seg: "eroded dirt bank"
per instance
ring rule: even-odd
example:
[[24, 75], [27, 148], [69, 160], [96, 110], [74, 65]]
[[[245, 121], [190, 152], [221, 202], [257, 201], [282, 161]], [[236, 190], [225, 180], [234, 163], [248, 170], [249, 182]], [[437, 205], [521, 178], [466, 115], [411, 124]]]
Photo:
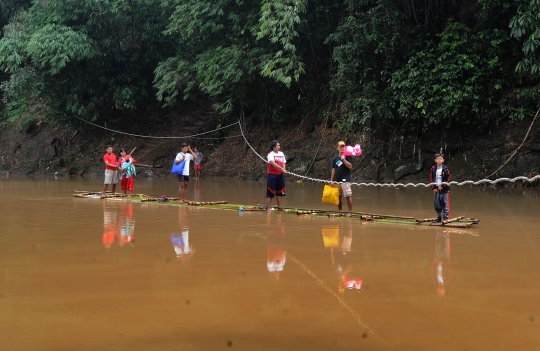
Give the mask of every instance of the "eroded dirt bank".
[[[158, 139], [124, 135], [83, 123], [79, 128], [53, 127], [44, 123], [36, 125], [26, 130], [14, 126], [0, 132], [0, 168], [3, 175], [16, 174], [34, 176], [54, 175], [59, 176], [101, 176], [104, 168], [101, 159], [107, 144], [115, 145], [116, 151], [121, 147], [131, 150], [136, 147], [133, 156], [141, 163], [152, 167], [138, 167], [138, 176], [169, 176], [172, 161], [184, 141], [200, 148], [204, 154], [203, 177], [227, 177], [263, 180], [265, 172], [265, 164], [253, 150], [264, 157], [268, 151], [269, 142], [275, 138], [280, 140], [288, 162], [287, 168], [294, 173], [320, 179], [329, 179], [331, 158], [336, 154], [335, 143], [343, 138], [349, 144], [361, 143], [363, 150], [363, 156], [355, 158], [353, 181], [388, 182], [427, 182], [427, 170], [433, 161], [433, 154], [442, 150], [446, 155], [446, 161], [452, 172], [454, 180], [478, 180], [489, 176], [507, 161], [521, 144], [531, 124], [532, 119], [513, 124], [509, 123], [480, 132], [468, 130], [452, 130], [442, 133], [432, 133], [422, 137], [402, 135], [396, 132], [389, 132], [384, 135], [359, 135], [346, 137], [330, 125], [316, 125], [304, 123], [280, 128], [246, 124], [244, 132], [250, 148], [241, 135], [239, 124], [196, 138], [182, 137], [216, 129], [224, 126], [211, 107], [207, 105], [194, 105], [177, 115], [167, 116], [149, 125], [133, 125], [123, 131], [135, 134], [165, 137], [178, 136], [179, 138], [164, 138]], [[528, 136], [521, 148], [501, 170], [489, 178], [525, 176], [530, 177], [540, 173], [540, 121], [532, 126]]]

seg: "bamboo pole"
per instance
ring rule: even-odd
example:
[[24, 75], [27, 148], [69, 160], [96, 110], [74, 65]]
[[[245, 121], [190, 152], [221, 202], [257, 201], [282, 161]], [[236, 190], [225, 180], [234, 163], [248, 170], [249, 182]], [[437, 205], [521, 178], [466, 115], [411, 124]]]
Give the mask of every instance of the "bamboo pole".
[[[101, 194], [103, 192], [99, 191], [91, 191], [87, 190], [83, 191], [78, 190], [74, 190], [75, 193], [82, 193], [97, 194], [97, 193]], [[111, 193], [113, 192], [109, 190], [107, 191], [105, 192], [107, 193]]]
[[442, 225], [446, 225], [446, 224], [459, 221], [464, 218], [465, 218], [464, 216], [460, 216], [458, 217], [446, 220], [441, 221]]
[[414, 217], [404, 216], [389, 215], [360, 212], [354, 212], [330, 210], [320, 209], [298, 208], [284, 207], [280, 207], [282, 208], [278, 208], [278, 210], [287, 211], [319, 211], [325, 213], [336, 213], [362, 215], [378, 216], [386, 218], [392, 218], [407, 219], [414, 220]]
[[309, 215], [314, 214], [327, 213], [326, 211], [312, 210], [311, 211], [307, 210], [297, 210], [296, 213], [298, 215]]
[[187, 201], [188, 205], [195, 206], [211, 205], [224, 204], [228, 204], [228, 201], [223, 201], [223, 200], [221, 201]]
[[93, 197], [89, 197], [91, 196], [96, 196], [94, 197], [93, 198], [100, 198], [102, 197], [99, 195], [91, 194], [87, 194], [77, 193], [72, 195], [75, 197], [82, 198], [91, 198]]
[[467, 217], [463, 218], [460, 222], [466, 222], [464, 221], [475, 223], [473, 224], [478, 224], [480, 221], [480, 219], [470, 218], [471, 217]]
[[127, 195], [123, 194], [118, 194], [114, 193], [116, 194], [110, 194], [102, 195], [102, 198], [113, 198], [124, 197], [128, 197]]
[[[340, 212], [321, 210], [296, 210], [297, 215], [303, 215], [322, 214], [326, 213], [329, 218], [344, 217], [357, 218], [365, 220], [369, 220], [389, 218], [397, 218], [393, 216], [375, 215], [362, 215], [351, 212]], [[410, 218], [401, 218], [401, 217], [397, 219], [404, 219], [408, 220]]]
[[164, 199], [163, 202], [173, 201], [177, 201], [180, 199], [177, 197], [161, 197], [157, 198], [151, 197], [141, 197], [141, 202], [158, 202], [162, 199]]
[[435, 217], [433, 218], [417, 219], [416, 220], [417, 223], [432, 222], [437, 220], [437, 218]]

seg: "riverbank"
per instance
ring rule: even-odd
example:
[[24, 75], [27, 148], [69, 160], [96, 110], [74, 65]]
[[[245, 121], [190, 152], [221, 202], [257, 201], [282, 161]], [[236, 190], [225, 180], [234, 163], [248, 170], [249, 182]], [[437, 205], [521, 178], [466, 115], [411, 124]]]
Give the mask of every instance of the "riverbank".
[[[531, 177], [540, 173], [540, 121], [531, 126], [532, 118], [518, 123], [506, 123], [481, 131], [472, 131], [466, 128], [422, 135], [402, 135], [396, 131], [380, 132], [369, 135], [344, 136], [331, 123], [315, 125], [306, 122], [277, 129], [265, 126], [247, 124], [244, 128], [245, 139], [241, 136], [240, 124], [225, 124], [208, 103], [191, 105], [181, 113], [169, 115], [150, 125], [132, 124], [124, 128], [113, 126], [106, 129], [82, 122], [79, 128], [51, 126], [46, 123], [37, 124], [25, 130], [13, 125], [0, 133], [0, 168], [2, 174], [76, 176], [101, 175], [103, 168], [101, 159], [108, 144], [134, 151], [133, 157], [148, 167], [138, 167], [138, 177], [169, 176], [171, 164], [183, 141], [199, 147], [204, 154], [203, 177], [218, 177], [263, 180], [266, 169], [263, 161], [271, 139], [279, 139], [288, 161], [287, 168], [294, 173], [318, 179], [329, 179], [331, 159], [336, 155], [335, 144], [343, 139], [352, 144], [361, 143], [363, 155], [354, 159], [353, 182], [427, 182], [427, 172], [433, 161], [433, 154], [442, 151], [446, 156], [446, 163], [450, 168], [454, 180], [476, 180], [490, 178], [526, 176]], [[188, 138], [182, 137], [217, 130], [212, 133]], [[135, 135], [120, 134], [112, 130], [128, 133]], [[149, 138], [140, 135], [156, 137]]]

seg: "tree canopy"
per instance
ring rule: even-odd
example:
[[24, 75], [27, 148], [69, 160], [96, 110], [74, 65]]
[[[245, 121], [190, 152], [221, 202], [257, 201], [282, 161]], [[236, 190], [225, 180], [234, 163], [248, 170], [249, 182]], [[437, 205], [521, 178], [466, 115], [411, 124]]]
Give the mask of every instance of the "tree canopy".
[[140, 112], [150, 107], [173, 108], [202, 93], [215, 98], [217, 110], [224, 116], [234, 118], [243, 110], [252, 120], [293, 124], [302, 119], [320, 120], [324, 110], [333, 109], [333, 121], [343, 130], [373, 130], [386, 125], [412, 130], [461, 125], [481, 126], [503, 119], [522, 119], [537, 108], [540, 67], [540, 2], [531, 0], [337, 0], [268, 0], [256, 1], [234, 0], [5, 0], [0, 5], [0, 21], [3, 27], [0, 43], [0, 85], [4, 106], [4, 120], [27, 123], [44, 118], [57, 123], [73, 123], [77, 118], [101, 121], [152, 118]]

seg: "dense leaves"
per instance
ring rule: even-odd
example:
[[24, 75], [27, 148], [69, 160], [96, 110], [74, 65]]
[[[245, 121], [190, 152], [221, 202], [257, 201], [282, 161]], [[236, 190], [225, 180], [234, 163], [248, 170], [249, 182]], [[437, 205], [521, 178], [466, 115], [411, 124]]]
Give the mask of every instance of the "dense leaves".
[[[76, 117], [95, 120], [117, 118], [127, 111], [134, 111], [155, 98], [152, 86], [153, 71], [160, 60], [173, 51], [173, 45], [161, 34], [167, 25], [162, 17], [168, 10], [155, 1], [136, 0], [130, 1], [52, 0], [46, 2], [36, 1], [27, 11], [13, 17], [10, 24], [5, 29], [5, 34], [0, 43], [0, 64], [3, 70], [11, 75], [2, 85], [9, 118], [30, 120], [47, 117], [57, 121], [71, 121]], [[35, 104], [41, 106], [39, 114], [33, 113]]]
[[466, 124], [480, 126], [502, 118], [522, 118], [536, 109], [540, 74], [540, 2], [536, 0], [444, 0], [342, 0], [338, 1], [304, 0], [60, 0], [37, 1], [7, 0], [0, 3], [0, 20], [4, 26], [0, 43], [1, 88], [6, 116], [11, 120], [30, 121], [41, 118], [68, 123], [80, 118], [105, 121], [141, 118], [147, 123], [149, 116], [140, 112], [150, 107], [176, 108], [186, 100], [206, 94], [220, 113], [235, 119], [241, 110], [254, 121], [293, 123], [303, 119], [321, 120], [322, 111], [333, 110], [334, 121], [343, 131], [376, 130], [383, 126], [420, 131], [436, 126], [443, 128]]

